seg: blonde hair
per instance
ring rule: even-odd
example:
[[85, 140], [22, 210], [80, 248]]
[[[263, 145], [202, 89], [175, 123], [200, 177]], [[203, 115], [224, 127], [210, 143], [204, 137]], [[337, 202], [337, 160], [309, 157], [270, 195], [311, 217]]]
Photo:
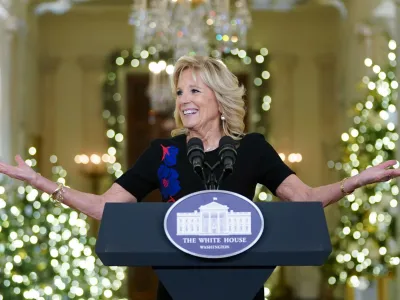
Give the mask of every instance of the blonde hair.
[[[172, 85], [173, 93], [176, 94], [178, 81], [183, 71], [187, 69], [197, 71], [203, 81], [215, 94], [218, 103], [222, 111], [221, 112], [226, 120], [222, 121], [222, 127], [225, 135], [229, 136], [237, 140], [241, 139], [244, 134], [245, 125], [244, 121], [245, 113], [245, 105], [243, 97], [245, 93], [244, 87], [240, 86], [237, 78], [226, 66], [222, 61], [210, 57], [202, 56], [184, 56], [179, 59], [175, 65], [172, 81]], [[188, 130], [184, 127], [178, 111], [175, 107], [174, 117], [177, 128], [171, 132], [172, 137], [182, 134], [187, 134]]]

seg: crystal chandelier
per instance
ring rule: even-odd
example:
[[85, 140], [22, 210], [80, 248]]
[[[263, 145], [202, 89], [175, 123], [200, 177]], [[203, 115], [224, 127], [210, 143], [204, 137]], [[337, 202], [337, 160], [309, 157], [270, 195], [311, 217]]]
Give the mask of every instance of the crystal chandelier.
[[[7, 30], [12, 32], [21, 29], [26, 29], [26, 24], [25, 20], [22, 19], [17, 17], [12, 11], [12, 3], [13, 5], [12, 0], [0, 0], [0, 20], [2, 23], [3, 28]], [[22, 2], [22, 0], [18, 1]]]
[[169, 53], [169, 58], [177, 59], [183, 55], [194, 53], [200, 55], [208, 55], [211, 50], [228, 51], [233, 48], [246, 48], [246, 41], [248, 29], [251, 25], [251, 17], [248, 7], [247, 0], [133, 0], [132, 12], [130, 18], [130, 24], [134, 26], [134, 52], [139, 53], [152, 47], [155, 51], [155, 55], [162, 53]]
[[11, 1], [9, 0], [0, 0], [0, 19], [8, 19], [10, 15], [9, 10], [11, 6]]
[[222, 52], [227, 52], [234, 48], [246, 48], [247, 32], [251, 24], [251, 18], [246, 0], [134, 0], [129, 23], [134, 26], [134, 55], [147, 57], [149, 51], [155, 60], [160, 59], [158, 62], [154, 61], [149, 64], [150, 75], [147, 95], [150, 99], [151, 109], [156, 112], [169, 115], [173, 110], [175, 105], [175, 97], [171, 92], [170, 83], [173, 66], [166, 63], [164, 59], [171, 59], [175, 61], [180, 57], [188, 54], [209, 55], [211, 51], [216, 51], [217, 56]]
[[168, 114], [171, 116], [173, 111], [175, 107], [175, 97], [172, 92], [171, 87], [171, 76], [173, 72], [173, 66], [168, 64], [163, 60], [156, 62], [150, 62], [149, 65], [150, 76], [149, 77], [149, 85], [147, 88], [147, 96], [149, 97], [151, 109], [155, 112], [163, 114]]
[[53, 0], [51, 1], [43, 2], [35, 6], [35, 14], [40, 15], [47, 13], [60, 14], [64, 14], [69, 11], [70, 11], [73, 5], [78, 3], [91, 1], [89, 0]]

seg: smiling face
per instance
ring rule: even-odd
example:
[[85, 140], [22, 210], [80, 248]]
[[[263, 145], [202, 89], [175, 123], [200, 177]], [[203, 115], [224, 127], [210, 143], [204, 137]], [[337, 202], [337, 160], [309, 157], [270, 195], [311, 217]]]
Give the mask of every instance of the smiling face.
[[[177, 86], [177, 93], [176, 108], [182, 121], [184, 127], [192, 131], [197, 132], [202, 135], [206, 134], [209, 131], [220, 130], [220, 115], [219, 106], [215, 94], [202, 80], [198, 72], [186, 68], [180, 75]], [[195, 76], [193, 76], [193, 72], [195, 72]]]

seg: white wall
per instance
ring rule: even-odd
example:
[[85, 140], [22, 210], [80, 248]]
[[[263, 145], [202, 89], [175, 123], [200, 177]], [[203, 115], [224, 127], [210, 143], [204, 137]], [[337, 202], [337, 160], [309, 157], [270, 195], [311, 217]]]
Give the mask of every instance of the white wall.
[[10, 93], [9, 84], [11, 69], [9, 57], [10, 57], [11, 43], [11, 34], [7, 28], [7, 19], [5, 16], [4, 18], [0, 17], [0, 128], [1, 132], [0, 147], [0, 158], [1, 160], [9, 162], [11, 157], [11, 127], [10, 114], [11, 110], [10, 105], [10, 99], [9, 95]]
[[[28, 1], [17, 0], [19, 1], [9, 1], [9, 6], [4, 9], [0, 19], [0, 130], [1, 134], [0, 145], [0, 157], [8, 162], [13, 162], [15, 153], [24, 154], [25, 148], [32, 141], [32, 137], [26, 135], [26, 133], [35, 131], [34, 124], [29, 122], [36, 122], [38, 117], [35, 93], [36, 83], [36, 55], [35, 51], [36, 47], [36, 27], [35, 16], [28, 13]], [[4, 8], [2, 3], [0, 9]]]
[[16, 9], [16, 5], [11, 3], [0, 3], [0, 81], [0, 159], [3, 161], [10, 162], [12, 158], [12, 125], [11, 116], [12, 112], [11, 89], [11, 80], [14, 73], [13, 69], [12, 52], [18, 28], [15, 23], [17, 19]]

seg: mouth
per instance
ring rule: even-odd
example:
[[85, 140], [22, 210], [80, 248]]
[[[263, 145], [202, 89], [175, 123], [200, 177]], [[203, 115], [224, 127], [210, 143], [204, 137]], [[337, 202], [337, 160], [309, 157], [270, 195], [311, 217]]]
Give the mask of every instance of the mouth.
[[196, 109], [185, 109], [187, 110], [183, 110], [183, 115], [185, 116], [189, 115], [193, 115], [197, 113], [199, 111]]

